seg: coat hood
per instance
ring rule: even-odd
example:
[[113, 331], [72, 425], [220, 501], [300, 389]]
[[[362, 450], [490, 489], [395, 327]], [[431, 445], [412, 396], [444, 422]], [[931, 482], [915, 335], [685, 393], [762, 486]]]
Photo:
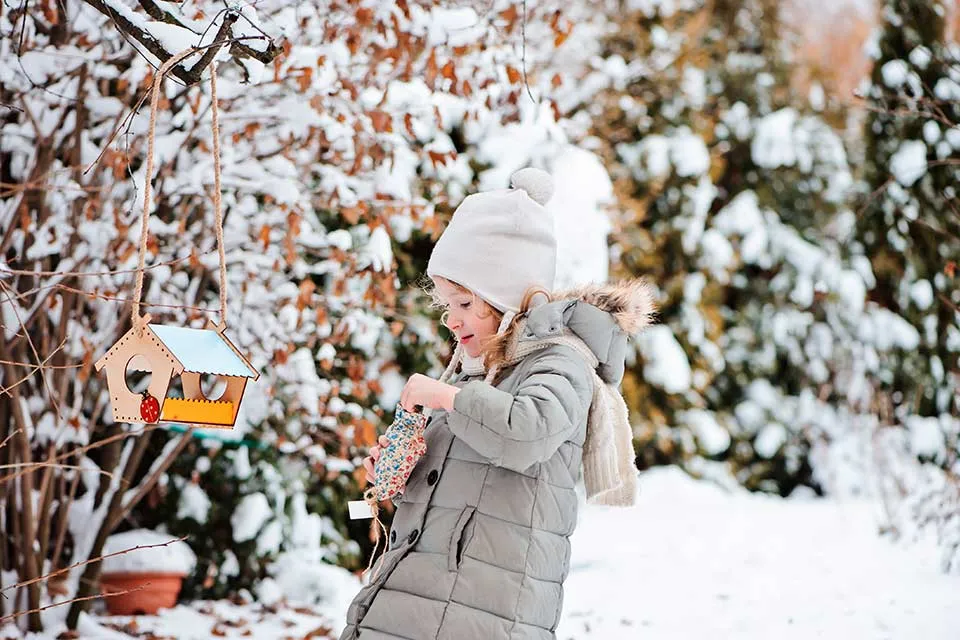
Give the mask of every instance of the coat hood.
[[628, 339], [650, 325], [656, 312], [653, 287], [643, 279], [633, 279], [611, 284], [591, 285], [556, 292], [552, 295], [553, 301], [535, 307], [528, 312], [524, 331], [518, 340], [522, 342], [542, 339], [562, 334], [565, 326], [586, 344], [598, 359], [598, 374], [607, 384], [619, 384], [623, 378]]

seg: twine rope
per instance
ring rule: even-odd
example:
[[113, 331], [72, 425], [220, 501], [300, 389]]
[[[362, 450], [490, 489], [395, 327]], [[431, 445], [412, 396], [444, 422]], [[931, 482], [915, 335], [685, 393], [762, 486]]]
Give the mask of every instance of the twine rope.
[[[152, 182], [155, 160], [155, 133], [160, 91], [164, 78], [172, 67], [188, 56], [198, 51], [191, 47], [173, 56], [161, 65], [153, 81], [151, 100], [143, 213], [141, 219], [138, 264], [135, 287], [134, 300], [131, 313], [131, 323], [137, 326], [140, 314], [148, 236], [148, 222], [152, 199]], [[215, 223], [219, 260], [219, 278], [220, 320], [219, 327], [222, 331], [226, 326], [227, 302], [226, 267], [222, 220], [220, 152], [218, 103], [216, 88], [216, 63], [211, 61], [211, 103], [214, 169], [214, 190], [213, 197], [215, 213]]]

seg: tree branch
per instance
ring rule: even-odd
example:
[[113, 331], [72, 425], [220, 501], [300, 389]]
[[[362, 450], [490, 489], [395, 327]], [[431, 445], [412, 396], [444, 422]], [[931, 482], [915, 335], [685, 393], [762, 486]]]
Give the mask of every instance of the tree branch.
[[[23, 576], [29, 580], [39, 576], [39, 569], [33, 547], [35, 535], [35, 524], [33, 510], [33, 476], [28, 473], [20, 480], [21, 496], [21, 536], [16, 542], [22, 557]], [[26, 420], [22, 412], [21, 400], [18, 389], [14, 387], [12, 391], [11, 402], [12, 413], [19, 427], [16, 433], [15, 441], [18, 445], [17, 453], [23, 462], [31, 462], [31, 448], [26, 433]], [[39, 608], [40, 594], [36, 585], [32, 585], [27, 589], [28, 607], [33, 610]], [[31, 631], [42, 631], [42, 624], [38, 612], [30, 611], [28, 625]], [[6, 378], [12, 377], [12, 370], [8, 365], [4, 365]]]
[[[146, 479], [139, 484], [135, 494], [131, 499], [125, 499], [126, 493], [122, 488], [130, 485], [138, 465], [145, 451], [149, 436], [142, 436], [124, 469], [124, 479], [112, 497], [105, 517], [91, 551], [93, 555], [101, 554], [106, 538], [127, 513], [150, 491], [160, 477], [170, 466], [189, 441], [194, 426], [185, 433], [165, 446], [164, 452], [151, 467]], [[68, 628], [75, 629], [78, 621], [80, 612], [86, 609], [88, 597], [92, 592], [93, 588], [99, 581], [101, 568], [99, 564], [91, 564], [86, 566], [77, 595], [81, 598], [72, 605], [67, 618]]]
[[189, 442], [195, 427], [191, 426], [186, 432], [167, 443], [162, 451], [151, 466], [144, 478], [133, 492], [133, 495], [129, 497], [125, 494], [119, 511], [114, 518], [110, 528], [115, 528], [120, 522], [152, 489], [161, 476], [179, 455]]
[[171, 24], [187, 29], [196, 33], [195, 31], [183, 23], [177, 16], [170, 12], [163, 9], [152, 0], [138, 0], [140, 5], [146, 12], [154, 20]]
[[[145, 31], [126, 16], [121, 14], [102, 0], [83, 0], [88, 4], [112, 20], [119, 31], [134, 38], [159, 60], [162, 62], [170, 58], [171, 54], [166, 49], [153, 35]], [[188, 85], [197, 83], [200, 79], [195, 77], [177, 64], [170, 72]]]
[[[230, 53], [236, 57], [247, 57], [256, 59], [265, 64], [273, 61], [282, 49], [266, 36], [263, 37], [269, 41], [265, 51], [259, 51], [231, 37], [233, 26], [241, 15], [234, 11], [229, 11], [225, 16], [214, 42], [206, 47], [204, 55], [188, 70], [180, 65], [174, 66], [171, 72], [187, 85], [197, 84], [201, 79], [203, 71], [222, 46], [230, 41]], [[120, 32], [135, 39], [162, 63], [173, 55], [151, 34], [127, 15], [118, 11], [105, 0], [83, 0], [113, 21]], [[183, 24], [177, 16], [160, 8], [153, 0], [139, 0], [140, 4], [150, 17], [158, 21], [172, 24], [193, 32], [191, 28]]]
[[[139, 436], [125, 464], [119, 462], [117, 466], [123, 464], [122, 476], [118, 485], [112, 494], [103, 519], [98, 530], [90, 552], [93, 557], [101, 555], [106, 540], [112, 530], [115, 515], [122, 507], [122, 498], [125, 492], [123, 488], [130, 485], [142, 458], [149, 445], [152, 433]], [[100, 564], [88, 564], [82, 575], [76, 595], [77, 599], [71, 606], [67, 615], [67, 629], [76, 630], [80, 613], [84, 611], [88, 605], [86, 604], [99, 582], [101, 568]]]
[[77, 603], [85, 603], [90, 600], [121, 595], [141, 590], [146, 587], [149, 583], [145, 583], [137, 587], [121, 591], [89, 595], [51, 604], [41, 607], [37, 607], [27, 611], [16, 611], [10, 614], [0, 618], [0, 623], [8, 621], [24, 615], [36, 616], [41, 612], [51, 608], [62, 606], [69, 604], [75, 607]]
[[212, 44], [205, 52], [198, 62], [192, 67], [190, 73], [196, 73], [198, 79], [202, 74], [203, 70], [207, 68], [214, 57], [219, 51], [222, 46], [231, 35], [231, 30], [238, 18], [238, 13], [231, 12], [226, 15]]
[[32, 581], [23, 581], [0, 589], [0, 594], [8, 590], [28, 586], [36, 582], [44, 581], [67, 572], [75, 568], [97, 562], [100, 562], [105, 559], [117, 556], [124, 555], [136, 550], [164, 547], [174, 543], [184, 541], [187, 536], [183, 536], [161, 543], [143, 545], [139, 545], [119, 551], [84, 560], [33, 579]]
[[[283, 49], [277, 45], [264, 34], [265, 38], [269, 41], [266, 51], [257, 50], [242, 42], [236, 41], [231, 44], [230, 49], [231, 54], [237, 57], [246, 57], [256, 59], [265, 64], [272, 62]], [[186, 24], [174, 13], [164, 10], [152, 0], [138, 0], [141, 7], [155, 20], [178, 26], [196, 33], [191, 27]]]

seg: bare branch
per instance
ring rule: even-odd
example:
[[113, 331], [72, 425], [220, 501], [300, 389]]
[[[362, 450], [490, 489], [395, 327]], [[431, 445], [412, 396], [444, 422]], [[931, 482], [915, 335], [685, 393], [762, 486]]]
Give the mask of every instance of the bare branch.
[[[42, 361], [40, 357], [35, 345], [30, 337], [27, 327], [20, 315], [17, 306], [11, 302], [14, 313], [20, 323], [28, 343], [36, 361], [41, 367], [54, 355], [52, 354]], [[58, 417], [62, 418], [59, 405], [52, 389], [46, 376], [41, 373], [41, 379], [49, 395], [50, 401], [53, 405]], [[0, 279], [0, 287], [6, 295], [10, 300], [9, 287]], [[12, 377], [12, 372], [6, 364], [7, 368], [7, 375]]]
[[[123, 464], [123, 469], [120, 482], [116, 484], [106, 508], [106, 512], [94, 539], [90, 554], [100, 555], [107, 538], [115, 526], [118, 514], [124, 512], [124, 488], [131, 484], [145, 452], [149, 445], [152, 434], [141, 436], [137, 442], [132, 444], [132, 450]], [[78, 589], [77, 596], [82, 598], [91, 594], [95, 584], [99, 580], [101, 567], [96, 564], [86, 566], [81, 577], [81, 583]], [[83, 600], [73, 603], [67, 614], [67, 627], [75, 630], [81, 612], [85, 610], [87, 606]]]
[[[160, 427], [160, 423], [154, 424], [144, 425], [143, 429], [137, 432], [126, 431], [103, 439], [85, 446], [76, 448], [58, 456], [52, 461], [58, 461], [72, 456], [81, 454], [93, 449], [99, 448], [116, 441], [127, 437], [140, 436]], [[0, 477], [0, 484], [13, 480], [29, 472], [29, 470], [22, 470]]]
[[[40, 575], [40, 565], [34, 551], [33, 546], [36, 532], [33, 503], [33, 478], [29, 472], [21, 471], [23, 477], [19, 483], [21, 498], [20, 517], [13, 520], [20, 522], [19, 551], [22, 573], [28, 580]], [[15, 386], [10, 400], [11, 414], [19, 425], [16, 441], [18, 450], [16, 454], [24, 461], [31, 461], [32, 452], [26, 431], [27, 420], [23, 413], [23, 407], [18, 390]], [[40, 599], [39, 589], [30, 586], [27, 590], [28, 606], [34, 609], [38, 607]], [[37, 632], [43, 628], [38, 612], [29, 612], [29, 628]], [[4, 365], [5, 376], [11, 377], [10, 365]], [[0, 623], [5, 619], [0, 618]]]
[[[96, 272], [74, 271], [45, 271], [23, 270], [11, 269], [5, 266], [0, 268], [0, 273], [4, 272], [16, 275], [26, 275], [38, 277], [69, 276], [89, 277], [94, 276], [108, 276], [125, 274], [130, 273], [136, 273], [137, 269], [132, 269]], [[191, 260], [191, 256], [185, 256], [185, 257], [158, 263], [144, 267], [148, 270], [155, 269], [159, 267], [171, 266], [187, 260]]]
[[[264, 39], [268, 40], [268, 46], [266, 51], [257, 50], [240, 41], [234, 41], [230, 46], [230, 53], [237, 57], [246, 57], [256, 59], [265, 64], [272, 62], [281, 50], [264, 32]], [[178, 26], [196, 33], [196, 31], [186, 24], [176, 15], [163, 9], [152, 0], [138, 0], [141, 7], [155, 20]], [[249, 22], [249, 18], [240, 14], [235, 14], [238, 18], [241, 17]]]
[[[65, 344], [65, 340], [42, 361], [37, 364], [29, 363], [21, 363], [21, 366], [29, 366], [32, 370], [21, 378], [12, 384], [6, 387], [0, 389], [0, 395], [8, 394], [11, 390], [31, 377], [37, 370], [41, 371], [47, 368], [47, 364], [54, 356]], [[12, 375], [12, 370], [8, 369], [8, 375]], [[12, 362], [8, 363], [4, 361], [4, 364], [15, 364]], [[26, 328], [24, 327], [24, 334], [26, 334]]]
[[[56, 468], [72, 470], [85, 470], [86, 468], [79, 465], [74, 465], [46, 461], [42, 462], [15, 463], [7, 464], [0, 464], [0, 469], [15, 469], [36, 470], [42, 468]], [[113, 479], [114, 473], [98, 468], [96, 472], [100, 475]]]
[[96, 562], [99, 562], [107, 558], [123, 555], [139, 549], [147, 549], [151, 548], [164, 547], [176, 542], [184, 541], [187, 536], [182, 536], [162, 543], [147, 545], [138, 545], [134, 547], [120, 551], [102, 555], [97, 557], [78, 562], [69, 566], [52, 572], [29, 581], [20, 582], [16, 584], [0, 589], [0, 593], [13, 589], [27, 586], [36, 582], [47, 580], [58, 575], [68, 572], [75, 568]]
[[0, 449], [2, 449], [7, 444], [10, 439], [17, 435], [20, 431], [19, 427], [18, 429], [16, 429], [11, 433], [1, 442], [0, 443]]
[[140, 5], [154, 20], [171, 24], [187, 29], [195, 33], [199, 34], [187, 25], [182, 22], [176, 15], [159, 7], [153, 0], [138, 0]]
[[230, 11], [224, 18], [219, 30], [213, 42], [207, 49], [201, 58], [191, 69], [191, 73], [196, 72], [199, 77], [208, 66], [223, 45], [231, 34], [231, 30], [238, 18], [238, 14]]
[[[32, 368], [35, 370], [41, 368], [32, 363], [25, 362], [11, 361], [0, 359], [0, 364], [7, 364], [20, 367]], [[42, 368], [52, 370], [63, 369], [72, 369], [81, 367], [83, 364], [70, 364], [68, 365], [47, 365]]]
[[96, 599], [121, 595], [141, 590], [151, 583], [147, 582], [135, 588], [103, 594], [96, 594], [82, 597], [78, 597], [44, 606], [31, 609], [27, 611], [16, 611], [6, 616], [0, 618], [0, 623], [17, 618], [23, 615], [36, 614], [48, 609], [65, 605]]
[[164, 449], [151, 466], [145, 477], [137, 487], [133, 496], [129, 498], [125, 495], [118, 512], [110, 524], [110, 529], [115, 528], [119, 523], [147, 494], [179, 455], [189, 442], [196, 426], [191, 426], [181, 435], [173, 439], [165, 445]]

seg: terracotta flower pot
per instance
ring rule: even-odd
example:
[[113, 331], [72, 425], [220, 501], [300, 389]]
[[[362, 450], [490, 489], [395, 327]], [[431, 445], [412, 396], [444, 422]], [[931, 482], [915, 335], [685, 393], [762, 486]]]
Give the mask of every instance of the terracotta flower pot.
[[[156, 614], [160, 608], [170, 608], [174, 607], [182, 585], [183, 574], [177, 573], [149, 572], [130, 572], [128, 573], [108, 573], [101, 576], [101, 588], [108, 611], [113, 615], [123, 615]], [[108, 595], [114, 592], [118, 595]]]

